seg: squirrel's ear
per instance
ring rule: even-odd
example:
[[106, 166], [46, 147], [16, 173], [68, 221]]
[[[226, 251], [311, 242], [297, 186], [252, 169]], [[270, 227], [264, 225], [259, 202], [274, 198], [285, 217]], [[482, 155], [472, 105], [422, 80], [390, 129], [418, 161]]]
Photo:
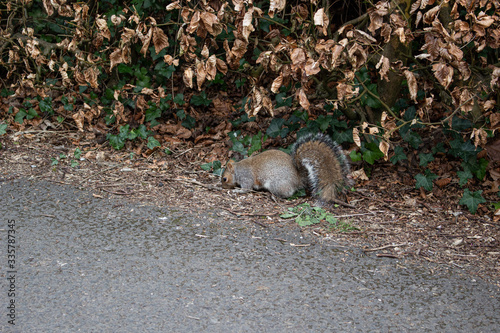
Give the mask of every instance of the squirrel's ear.
[[229, 160], [226, 166], [226, 169], [231, 171], [234, 170], [235, 161], [233, 160]]

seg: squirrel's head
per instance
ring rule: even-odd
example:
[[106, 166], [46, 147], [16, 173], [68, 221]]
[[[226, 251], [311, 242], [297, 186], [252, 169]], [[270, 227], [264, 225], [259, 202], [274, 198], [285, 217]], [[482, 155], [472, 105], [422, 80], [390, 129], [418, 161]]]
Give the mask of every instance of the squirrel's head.
[[227, 164], [225, 169], [221, 177], [221, 181], [223, 189], [231, 189], [236, 187], [235, 178], [235, 162], [231, 159]]

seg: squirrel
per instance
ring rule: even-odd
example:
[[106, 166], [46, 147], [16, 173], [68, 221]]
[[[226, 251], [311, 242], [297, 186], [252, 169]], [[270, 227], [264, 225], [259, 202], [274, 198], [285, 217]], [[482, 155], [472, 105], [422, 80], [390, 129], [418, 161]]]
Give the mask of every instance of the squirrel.
[[344, 188], [351, 185], [349, 164], [339, 145], [322, 133], [305, 135], [293, 144], [290, 155], [280, 150], [268, 150], [237, 162], [229, 160], [221, 178], [223, 188], [228, 189], [234, 188], [238, 185], [245, 190], [255, 190], [264, 189], [279, 197], [286, 198], [291, 196], [299, 189], [306, 188], [322, 203], [337, 202], [336, 198]]

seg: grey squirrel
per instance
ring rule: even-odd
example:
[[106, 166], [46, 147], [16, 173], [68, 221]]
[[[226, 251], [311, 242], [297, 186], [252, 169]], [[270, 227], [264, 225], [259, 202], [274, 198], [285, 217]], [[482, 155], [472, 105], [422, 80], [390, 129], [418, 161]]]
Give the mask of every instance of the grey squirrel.
[[335, 202], [338, 195], [347, 186], [351, 185], [349, 164], [339, 145], [338, 145], [327, 136], [320, 133], [307, 135], [300, 138], [293, 144], [290, 155], [280, 150], [268, 150], [238, 162], [229, 161], [222, 175], [222, 187], [227, 189], [234, 188], [238, 185], [245, 190], [253, 189], [257, 190], [262, 189], [266, 190], [277, 196], [285, 198], [291, 196], [299, 189], [306, 188], [310, 190], [313, 196], [318, 197], [321, 203]]

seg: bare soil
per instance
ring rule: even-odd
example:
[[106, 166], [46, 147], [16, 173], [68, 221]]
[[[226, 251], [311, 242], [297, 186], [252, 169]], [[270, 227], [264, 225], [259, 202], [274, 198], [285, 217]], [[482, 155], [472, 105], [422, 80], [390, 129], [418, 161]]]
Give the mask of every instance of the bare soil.
[[[254, 192], [242, 194], [220, 188], [220, 178], [201, 169], [200, 165], [206, 162], [207, 156], [217, 154], [222, 161], [228, 158], [224, 141], [198, 146], [178, 144], [171, 155], [165, 154], [162, 150], [150, 151], [146, 154], [132, 154], [134, 149], [129, 147], [117, 152], [104, 143], [86, 142], [83, 136], [75, 132], [25, 131], [0, 137], [0, 182], [23, 177], [38, 180], [46, 180], [88, 189], [97, 197], [116, 197], [126, 201], [133, 200], [164, 207], [197, 210], [209, 210], [217, 212], [221, 219], [240, 218], [259, 225], [263, 228], [285, 228], [295, 226], [294, 219], [282, 219], [279, 215], [291, 207], [312, 199], [307, 197], [294, 200], [275, 199], [266, 192]], [[342, 232], [325, 222], [302, 228], [302, 232], [316, 235], [318, 240], [331, 239], [342, 245], [359, 247], [362, 251], [380, 256], [421, 262], [425, 261], [442, 264], [438, 267], [458, 267], [466, 273], [474, 273], [500, 286], [500, 224], [497, 218], [483, 207], [476, 216], [457, 205], [460, 195], [457, 187], [451, 185], [427, 194], [414, 188], [408, 173], [393, 166], [381, 164], [372, 169], [370, 181], [358, 181], [354, 191], [347, 193], [347, 201], [356, 208], [341, 206], [330, 208], [337, 218], [354, 226], [359, 230]], [[83, 160], [73, 161], [75, 147], [81, 147]]]

